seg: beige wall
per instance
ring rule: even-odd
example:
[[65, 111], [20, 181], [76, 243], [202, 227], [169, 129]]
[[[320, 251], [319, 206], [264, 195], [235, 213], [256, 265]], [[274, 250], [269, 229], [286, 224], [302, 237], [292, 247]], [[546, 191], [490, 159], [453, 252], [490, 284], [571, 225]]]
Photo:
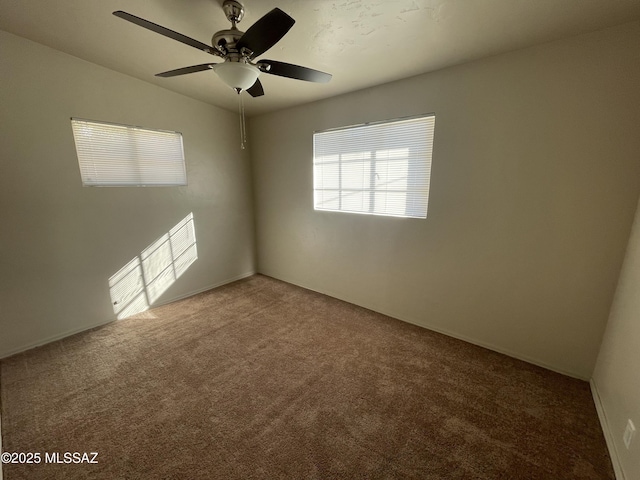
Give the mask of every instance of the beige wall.
[[[605, 429], [609, 430], [611, 440], [613, 440], [615, 453], [625, 474], [625, 478], [630, 480], [640, 478], [640, 204], [639, 204], [622, 271], [593, 377], [594, 383], [606, 418]], [[636, 436], [629, 450], [623, 444], [623, 435], [628, 419], [632, 419], [637, 431]]]
[[[498, 350], [584, 379], [591, 376], [622, 261], [640, 189], [640, 24], [635, 23], [491, 58], [311, 104], [253, 118], [250, 127], [260, 272]], [[312, 179], [312, 134], [316, 130], [432, 112], [437, 116], [428, 219], [418, 220], [319, 212], [313, 210]], [[385, 68], [392, 68], [393, 59], [381, 59]]]
[[[199, 258], [158, 301], [162, 303], [254, 272], [253, 214], [248, 154], [240, 150], [236, 115], [0, 31], [0, 225], [0, 357], [24, 348], [114, 319], [107, 279], [190, 212], [194, 214]], [[72, 116], [182, 132], [188, 173], [188, 187], [110, 188], [82, 188], [70, 123]]]

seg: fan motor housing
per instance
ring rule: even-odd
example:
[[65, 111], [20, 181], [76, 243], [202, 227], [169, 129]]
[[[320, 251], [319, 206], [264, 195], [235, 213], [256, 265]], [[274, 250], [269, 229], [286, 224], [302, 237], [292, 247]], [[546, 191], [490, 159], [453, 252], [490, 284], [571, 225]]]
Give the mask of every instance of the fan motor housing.
[[232, 25], [230, 29], [222, 30], [215, 33], [212, 38], [212, 46], [224, 55], [237, 52], [235, 46], [237, 42], [242, 36], [244, 32], [238, 30], [236, 24], [240, 22], [244, 16], [245, 10], [243, 4], [236, 0], [224, 0], [223, 5], [223, 9], [227, 18], [231, 23]]
[[235, 50], [235, 45], [244, 33], [236, 28], [231, 28], [233, 29], [222, 30], [215, 33], [212, 38], [212, 45], [219, 50], [226, 54], [227, 53]]

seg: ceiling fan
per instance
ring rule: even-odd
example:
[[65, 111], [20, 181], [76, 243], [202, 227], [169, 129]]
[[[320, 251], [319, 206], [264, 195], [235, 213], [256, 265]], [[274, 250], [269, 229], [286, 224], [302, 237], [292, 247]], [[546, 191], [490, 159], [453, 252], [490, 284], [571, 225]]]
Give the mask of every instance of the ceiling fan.
[[222, 80], [239, 94], [246, 90], [253, 98], [264, 95], [263, 87], [258, 77], [262, 73], [281, 76], [311, 82], [326, 83], [332, 78], [330, 74], [297, 65], [271, 60], [254, 60], [272, 47], [285, 35], [296, 21], [280, 9], [275, 8], [256, 21], [245, 33], [237, 29], [237, 25], [242, 19], [245, 13], [244, 6], [236, 0], [224, 0], [222, 7], [227, 18], [231, 23], [231, 28], [214, 33], [211, 46], [164, 27], [123, 11], [112, 12], [115, 16], [223, 59], [223, 63], [208, 63], [180, 68], [155, 75], [161, 77], [170, 77], [209, 70], [214, 70]]

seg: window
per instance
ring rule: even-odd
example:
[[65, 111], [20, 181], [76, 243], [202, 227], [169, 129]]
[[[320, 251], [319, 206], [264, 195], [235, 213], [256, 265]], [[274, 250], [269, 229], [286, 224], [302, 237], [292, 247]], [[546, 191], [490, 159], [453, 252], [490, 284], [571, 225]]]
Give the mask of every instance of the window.
[[323, 210], [419, 218], [426, 218], [435, 122], [435, 114], [416, 118], [395, 120], [387, 122], [348, 127], [314, 133], [314, 206], [316, 210]]
[[176, 132], [146, 129], [139, 127], [92, 121], [73, 118], [71, 120], [83, 186], [166, 186], [187, 184], [182, 139], [182, 135]]

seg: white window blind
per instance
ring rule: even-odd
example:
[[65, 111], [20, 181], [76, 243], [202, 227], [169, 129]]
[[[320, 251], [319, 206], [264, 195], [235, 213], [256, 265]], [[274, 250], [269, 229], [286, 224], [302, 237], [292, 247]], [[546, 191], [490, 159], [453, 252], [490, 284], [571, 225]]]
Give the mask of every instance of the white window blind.
[[140, 127], [115, 124], [72, 118], [71, 120], [78, 159], [83, 185], [88, 186], [170, 186], [187, 184], [186, 173], [183, 150], [182, 135], [178, 132], [145, 129]]
[[435, 120], [435, 115], [337, 129], [314, 133], [314, 206], [316, 210], [323, 210], [419, 218], [426, 218], [428, 201]]

